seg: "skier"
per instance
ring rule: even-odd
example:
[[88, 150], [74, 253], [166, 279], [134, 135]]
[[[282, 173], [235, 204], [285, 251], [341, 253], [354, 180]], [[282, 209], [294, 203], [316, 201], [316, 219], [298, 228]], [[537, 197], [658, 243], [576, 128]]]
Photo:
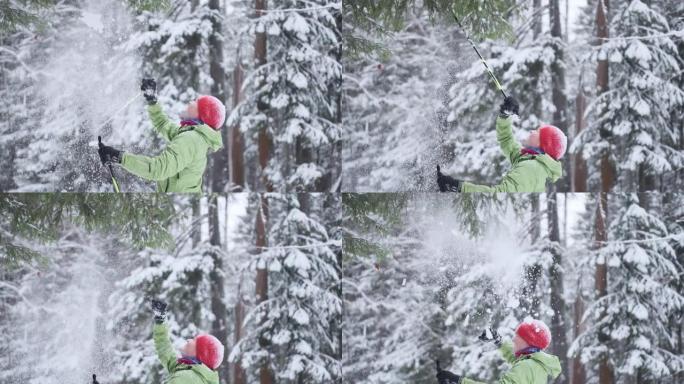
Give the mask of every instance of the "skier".
[[154, 314], [155, 323], [153, 331], [153, 337], [158, 357], [165, 369], [169, 374], [166, 384], [218, 384], [220, 379], [216, 370], [223, 360], [224, 352], [224, 347], [218, 339], [208, 334], [201, 334], [187, 341], [181, 351], [182, 356], [178, 358], [169, 339], [168, 328], [165, 323], [167, 303], [157, 300], [152, 300], [152, 307]]
[[496, 123], [497, 140], [502, 151], [512, 164], [512, 168], [498, 185], [492, 187], [465, 182], [442, 174], [439, 165], [437, 169], [437, 181], [440, 192], [545, 192], [547, 178], [555, 183], [562, 175], [562, 166], [559, 161], [565, 153], [567, 145], [567, 139], [565, 135], [559, 128], [549, 125], [543, 125], [538, 129], [531, 132], [522, 146], [513, 138], [511, 116], [519, 114], [519, 105], [513, 97], [507, 96], [500, 108], [500, 114], [497, 118]]
[[214, 96], [202, 96], [187, 105], [186, 111], [182, 114], [180, 125], [171, 122], [157, 103], [156, 92], [156, 82], [152, 79], [143, 79], [141, 89], [148, 104], [148, 113], [156, 131], [170, 143], [160, 155], [151, 157], [129, 153], [108, 146], [102, 145], [98, 151], [103, 164], [119, 164], [128, 171], [145, 179], [157, 181], [159, 192], [182, 192], [201, 193], [202, 177], [206, 167], [208, 151], [218, 151], [223, 146], [221, 134], [219, 130], [225, 121], [225, 106]]
[[[551, 340], [551, 335], [547, 326], [542, 321], [531, 319], [525, 319], [516, 329], [512, 342], [503, 343], [500, 335], [490, 328], [491, 337], [485, 330], [480, 336], [480, 340], [493, 343], [498, 346], [502, 355], [507, 362], [512, 365], [511, 369], [500, 378], [498, 384], [546, 384], [549, 378], [554, 379], [561, 374], [561, 366], [558, 357], [544, 352]], [[439, 363], [437, 366], [438, 372], [436, 376], [440, 384], [484, 384], [474, 380], [459, 376], [451, 372], [439, 369]]]

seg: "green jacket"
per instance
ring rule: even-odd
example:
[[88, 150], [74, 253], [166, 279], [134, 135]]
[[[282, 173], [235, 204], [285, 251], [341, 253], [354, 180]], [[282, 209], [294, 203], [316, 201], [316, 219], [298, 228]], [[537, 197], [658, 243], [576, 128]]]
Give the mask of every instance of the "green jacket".
[[[523, 356], [516, 358], [513, 352], [512, 343], [508, 342], [500, 346], [500, 351], [506, 361], [512, 365], [511, 369], [502, 376], [497, 382], [499, 384], [547, 384], [549, 379], [555, 379], [561, 374], [561, 367], [559, 359], [555, 356], [542, 351]], [[462, 378], [459, 384], [486, 384], [484, 383], [466, 378]]]
[[153, 104], [148, 107], [149, 116], [157, 132], [170, 143], [160, 155], [154, 157], [150, 157], [128, 153], [124, 153], [121, 163], [124, 169], [142, 178], [157, 181], [158, 187], [158, 192], [178, 192], [201, 193], [202, 179], [207, 163], [207, 154], [210, 150], [215, 151], [223, 147], [221, 133], [204, 124], [186, 127], [181, 127], [168, 119], [158, 104]]
[[493, 187], [473, 184], [466, 182], [462, 183], [461, 192], [545, 192], [547, 179], [556, 182], [562, 175], [562, 164], [546, 154], [538, 155], [520, 154], [521, 146], [515, 139], [512, 132], [512, 123], [510, 118], [498, 117], [496, 121], [497, 140], [502, 151], [512, 164], [512, 169], [507, 173], [499, 184]]
[[166, 324], [155, 324], [153, 331], [153, 337], [158, 357], [163, 366], [169, 374], [165, 384], [219, 384], [219, 377], [217, 372], [212, 370], [203, 364], [188, 365], [177, 362], [177, 356], [170, 341]]

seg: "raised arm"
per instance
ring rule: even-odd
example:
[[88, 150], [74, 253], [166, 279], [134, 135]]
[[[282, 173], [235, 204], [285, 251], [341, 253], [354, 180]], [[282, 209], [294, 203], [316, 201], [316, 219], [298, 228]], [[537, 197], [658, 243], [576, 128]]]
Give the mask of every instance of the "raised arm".
[[508, 158], [511, 163], [515, 163], [520, 157], [521, 145], [515, 139], [513, 135], [511, 117], [498, 116], [496, 122], [496, 130], [498, 143], [504, 155]]
[[170, 141], [177, 135], [180, 128], [180, 126], [171, 121], [164, 113], [160, 105], [156, 103], [148, 106], [148, 111], [149, 117], [152, 123], [154, 128], [165, 140]]
[[158, 300], [152, 300], [151, 304], [154, 315], [155, 324], [153, 330], [153, 339], [158, 357], [163, 366], [168, 372], [172, 372], [177, 367], [177, 357], [170, 340], [168, 332], [168, 328], [165, 323], [166, 319], [166, 311], [167, 305], [165, 302]]
[[167, 325], [164, 323], [159, 324], [154, 324], [153, 336], [156, 352], [161, 363], [168, 372], [172, 372], [177, 367], [177, 356], [169, 338], [168, 329]]

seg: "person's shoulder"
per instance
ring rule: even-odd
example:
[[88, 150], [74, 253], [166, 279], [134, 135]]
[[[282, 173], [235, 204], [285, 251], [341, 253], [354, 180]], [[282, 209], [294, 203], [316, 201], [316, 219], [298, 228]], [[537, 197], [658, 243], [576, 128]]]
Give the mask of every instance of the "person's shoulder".
[[199, 143], [203, 141], [202, 133], [199, 130], [200, 125], [197, 126], [185, 127], [178, 132], [178, 133], [174, 138], [174, 142], [175, 140], [194, 141]]

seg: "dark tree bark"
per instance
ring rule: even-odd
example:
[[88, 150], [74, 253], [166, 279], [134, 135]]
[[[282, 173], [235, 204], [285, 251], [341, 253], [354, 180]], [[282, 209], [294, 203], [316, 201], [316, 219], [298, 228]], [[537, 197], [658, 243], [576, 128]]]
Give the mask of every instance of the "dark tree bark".
[[[588, 177], [587, 170], [587, 166], [580, 151], [580, 153], [573, 155], [574, 165], [572, 192], [587, 192], [587, 181]], [[575, 136], [576, 138], [586, 126], [586, 120], [584, 117], [587, 105], [587, 101], [580, 83], [580, 88], [576, 97], [575, 132]]]
[[[609, 35], [608, 20], [609, 0], [600, 0], [597, 2], [596, 21], [596, 25], [598, 44], [602, 45], [606, 42]], [[610, 151], [605, 151], [601, 156], [601, 192], [610, 192], [615, 183], [615, 170], [610, 158]], [[609, 89], [609, 65], [607, 57], [604, 59], [599, 59], [597, 67], [597, 93], [599, 95], [605, 92]], [[607, 141], [611, 139], [611, 134], [605, 129], [601, 129], [601, 138]]]
[[[567, 339], [567, 333], [565, 321], [566, 311], [566, 306], [564, 298], [562, 256], [561, 251], [557, 201], [555, 193], [547, 195], [547, 211], [549, 226], [549, 238], [551, 245], [548, 251], [553, 255], [553, 262], [549, 269], [550, 293], [550, 304], [553, 311], [550, 328], [552, 336], [552, 351], [559, 357], [562, 366], [567, 367], [567, 354], [568, 350]], [[562, 373], [556, 382], [559, 383], [568, 383], [568, 377], [566, 373]]]
[[[578, 293], [573, 306], [573, 336], [575, 339], [585, 330], [585, 326], [582, 320], [585, 311], [584, 302], [578, 288]], [[578, 353], [578, 355], [572, 359], [572, 371], [571, 384], [586, 384], [586, 372]]]
[[[267, 199], [263, 194], [259, 194], [258, 208], [255, 225], [256, 235], [256, 240], [257, 258], [261, 254], [267, 245], [267, 231], [268, 209]], [[259, 265], [262, 263], [257, 262], [256, 281], [256, 298], [257, 306], [268, 299], [268, 272], [265, 265]], [[259, 374], [260, 384], [273, 384], [273, 377], [269, 367], [268, 360], [260, 367]], [[260, 337], [259, 343], [262, 348], [268, 347], [268, 343], [265, 339]]]
[[[228, 317], [227, 308], [225, 304], [225, 283], [223, 273], [223, 261], [220, 253], [212, 250], [210, 254], [214, 263], [214, 267], [210, 273], [211, 289], [211, 307], [214, 318], [212, 322], [212, 334], [216, 337], [227, 347], [228, 345], [228, 333], [226, 323]], [[215, 249], [222, 248], [221, 234], [219, 222], [219, 217], [218, 200], [216, 195], [212, 195], [209, 199], [209, 221], [210, 243]], [[230, 375], [230, 369], [229, 364], [224, 363], [218, 368], [221, 379], [221, 383], [226, 383]]]
[[191, 198], [193, 226], [192, 231], [192, 245], [195, 249], [201, 242], [201, 226], [199, 221], [200, 219], [201, 211], [200, 207], [201, 201], [201, 196], [194, 196]]
[[[598, 200], [595, 223], [595, 236], [596, 242], [595, 246], [597, 250], [605, 246], [607, 239], [606, 217], [607, 203], [607, 193], [601, 193]], [[607, 295], [607, 266], [605, 260], [599, 258], [596, 263], [595, 278], [595, 290], [596, 302]], [[606, 352], [598, 357], [599, 369], [599, 384], [614, 384], [614, 377], [613, 368], [610, 363]], [[606, 343], [610, 340], [609, 336], [599, 331], [598, 340], [601, 343]], [[605, 308], [601, 308], [602, 313], [601, 316], [605, 315]]]
[[[220, 18], [215, 16], [211, 18], [212, 32], [209, 37], [209, 45], [210, 75], [212, 79], [211, 93], [225, 104], [226, 102], [226, 76], [223, 67], [223, 30]], [[212, 171], [211, 190], [216, 192], [224, 190], [229, 179], [228, 160], [228, 146], [223, 148], [212, 155]], [[224, 13], [221, 4], [220, 0], [209, 0], [209, 8], [220, 15]], [[228, 130], [221, 128], [221, 135], [224, 143], [228, 143]]]
[[[540, 264], [536, 263], [525, 268], [525, 277], [522, 288], [521, 302], [523, 307], [532, 318], [539, 318], [540, 297], [537, 287], [538, 282], [541, 276], [542, 269]], [[540, 238], [541, 228], [539, 217], [540, 215], [540, 209], [539, 194], [530, 194], [532, 222], [530, 229], [530, 235], [532, 244], [537, 244]]]
[[[230, 128], [231, 132], [230, 150], [231, 154], [231, 182], [233, 191], [242, 191], [245, 187], [245, 181], [244, 138], [240, 130], [239, 124], [236, 124]], [[244, 73], [239, 57], [238, 62], [235, 67], [233, 73], [233, 106], [235, 109], [242, 99], [241, 89], [244, 81]]]
[[[565, 76], [564, 59], [563, 39], [560, 12], [560, 0], [549, 0], [550, 14], [550, 29], [551, 35], [554, 39], [553, 48], [556, 58], [551, 64], [552, 92], [552, 99], [555, 109], [553, 115], [553, 124], [569, 136], [567, 120], [567, 100], [565, 92], [566, 84]], [[568, 175], [573, 174], [566, 168], [561, 182], [557, 184], [560, 191], [566, 191], [570, 190], [570, 184]], [[568, 162], [562, 162], [567, 168]]]
[[[261, 123], [258, 135], [258, 157], [261, 173], [261, 180], [264, 191], [273, 192], [273, 186], [266, 174], [266, 170], [268, 166], [272, 144], [272, 138], [268, 131], [267, 123]], [[267, 63], [267, 38], [265, 30], [261, 32], [256, 32], [254, 46], [256, 66], [256, 71]], [[264, 15], [267, 8], [267, 0], [255, 0], [256, 17], [259, 18]], [[262, 99], [257, 101], [257, 107], [260, 112], [266, 114], [269, 107]]]
[[[237, 294], [237, 300], [235, 305], [234, 342], [235, 344], [239, 343], [243, 336], [243, 325], [245, 314], [245, 309], [242, 297], [242, 285], [240, 281], [238, 285]], [[244, 370], [239, 362], [232, 364], [233, 382], [235, 384], [247, 384], [246, 375]]]

